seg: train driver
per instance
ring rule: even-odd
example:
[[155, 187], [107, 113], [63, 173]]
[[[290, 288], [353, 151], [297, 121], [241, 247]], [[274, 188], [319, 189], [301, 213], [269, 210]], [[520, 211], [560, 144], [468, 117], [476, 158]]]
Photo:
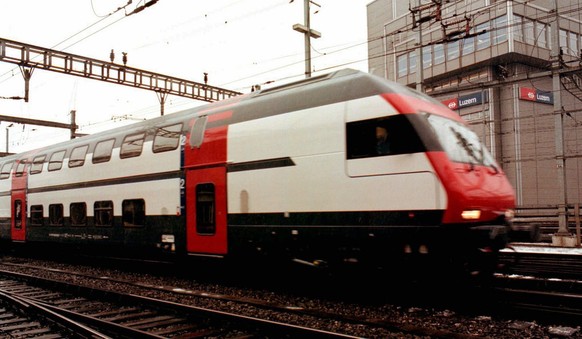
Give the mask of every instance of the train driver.
[[376, 151], [378, 155], [385, 155], [390, 153], [390, 146], [388, 138], [388, 132], [386, 128], [385, 127], [377, 126], [376, 129]]

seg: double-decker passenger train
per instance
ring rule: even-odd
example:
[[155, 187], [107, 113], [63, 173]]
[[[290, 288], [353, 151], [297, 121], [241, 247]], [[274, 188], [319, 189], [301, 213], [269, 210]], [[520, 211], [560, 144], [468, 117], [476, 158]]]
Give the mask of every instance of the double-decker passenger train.
[[0, 159], [0, 238], [6, 241], [57, 247], [92, 248], [105, 255], [110, 251], [131, 254], [153, 251], [168, 252], [180, 257], [188, 255], [239, 258], [254, 255], [312, 263], [361, 262], [388, 266], [408, 256], [439, 258], [445, 264], [494, 253], [505, 244], [514, 202], [514, 192], [503, 172], [481, 142], [456, 113], [424, 94], [375, 76], [348, 69], [277, 87], [271, 88]]

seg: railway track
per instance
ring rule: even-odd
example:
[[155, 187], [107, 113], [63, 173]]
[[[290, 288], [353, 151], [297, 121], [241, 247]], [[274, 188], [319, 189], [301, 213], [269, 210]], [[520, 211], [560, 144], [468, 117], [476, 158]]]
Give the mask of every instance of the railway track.
[[[184, 297], [192, 297], [217, 300], [227, 303], [243, 304], [252, 308], [261, 308], [274, 312], [291, 314], [295, 316], [322, 319], [334, 324], [343, 330], [348, 327], [357, 328], [377, 328], [378, 337], [387, 337], [399, 333], [416, 336], [429, 337], [475, 338], [475, 336], [455, 332], [454, 330], [436, 329], [421, 323], [416, 324], [410, 323], [403, 324], [387, 319], [380, 319], [363, 316], [340, 314], [315, 308], [308, 308], [295, 305], [283, 304], [245, 297], [238, 297], [230, 295], [219, 294], [181, 288], [177, 286], [161, 286], [142, 282], [104, 276], [96, 276], [89, 274], [42, 267], [18, 263], [9, 263], [5, 261], [1, 263], [5, 267], [28, 271], [29, 276], [33, 271], [45, 271], [54, 273], [63, 277], [67, 276], [79, 277], [73, 280], [82, 280], [87, 279], [100, 281], [104, 285], [124, 285], [130, 288], [138, 288], [155, 293], [163, 293], [167, 294], [165, 298], [174, 299]], [[350, 337], [352, 336], [320, 331], [314, 330], [318, 336], [341, 337]], [[12, 272], [0, 270], [0, 276], [4, 273], [8, 274]], [[274, 337], [281, 337], [280, 333], [287, 333], [282, 331]], [[312, 334], [307, 337], [317, 337]]]
[[[352, 336], [278, 322], [260, 319], [157, 299], [79, 286], [52, 280], [42, 279], [29, 275], [0, 271], [0, 295], [7, 302], [33, 309], [56, 322], [73, 333], [93, 337], [137, 338], [201, 337], [237, 338], [242, 337], [257, 338], [275, 337], [292, 338], [353, 338]], [[61, 337], [55, 334], [55, 338]]]

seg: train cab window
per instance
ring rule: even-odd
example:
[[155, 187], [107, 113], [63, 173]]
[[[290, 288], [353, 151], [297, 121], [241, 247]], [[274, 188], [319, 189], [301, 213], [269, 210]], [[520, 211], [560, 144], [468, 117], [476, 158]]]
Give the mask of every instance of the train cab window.
[[82, 202], [80, 203], [71, 203], [70, 206], [70, 222], [72, 226], [86, 226], [87, 224], [87, 212], [86, 203]]
[[88, 145], [83, 145], [85, 146], [80, 146], [73, 149], [69, 158], [68, 166], [70, 168], [83, 166], [85, 161], [86, 154], [88, 149]]
[[22, 200], [15, 200], [14, 203], [13, 218], [14, 216], [14, 226], [17, 230], [22, 228], [22, 215], [23, 211]]
[[178, 124], [162, 127], [157, 129], [154, 139], [153, 146], [153, 152], [155, 153], [169, 151], [174, 150], [178, 147], [180, 140], [182, 129], [183, 124]]
[[49, 207], [49, 224], [52, 226], [62, 226], [64, 225], [63, 204], [50, 204]]
[[113, 226], [113, 220], [114, 222], [113, 213], [113, 201], [96, 201], [94, 204], [94, 216], [95, 222], [94, 220], [96, 226]]
[[0, 179], [8, 179], [10, 176], [11, 171], [14, 163], [12, 162], [6, 162], [2, 167], [0, 171]]
[[120, 153], [120, 158], [124, 159], [134, 157], [141, 155], [143, 147], [145, 137], [145, 133], [135, 134], [126, 136], [123, 141], [121, 146]]
[[196, 233], [209, 235], [216, 233], [215, 210], [215, 186], [211, 183], [204, 183], [196, 186]]
[[31, 218], [30, 221], [30, 225], [33, 226], [42, 226], [43, 224], [43, 205], [32, 205], [31, 207], [30, 214]]
[[15, 174], [16, 177], [20, 177], [24, 174], [27, 163], [27, 160], [25, 159], [21, 159], [17, 164]]
[[52, 155], [51, 155], [48, 166], [48, 171], [56, 171], [61, 169], [62, 168], [62, 164], [65, 154], [65, 150], [64, 150], [53, 153]]
[[32, 164], [30, 168], [30, 174], [37, 174], [41, 173], [43, 168], [44, 162], [46, 158], [46, 155], [39, 155], [41, 156], [36, 156], [33, 160]]
[[130, 200], [124, 200], [122, 203], [122, 216], [123, 226], [128, 227], [137, 227], [145, 225], [145, 201], [142, 199], [134, 199]]
[[94, 164], [97, 163], [101, 163], [109, 161], [111, 157], [112, 151], [114, 145], [115, 139], [112, 139], [108, 140], [102, 141], [98, 143], [97, 144], [93, 153], [93, 157], [92, 161]]
[[425, 151], [425, 148], [417, 133], [406, 115], [402, 114], [398, 114], [393, 116], [352, 122], [347, 123], [346, 128], [346, 153], [347, 159], [353, 159], [374, 157], [421, 152]]

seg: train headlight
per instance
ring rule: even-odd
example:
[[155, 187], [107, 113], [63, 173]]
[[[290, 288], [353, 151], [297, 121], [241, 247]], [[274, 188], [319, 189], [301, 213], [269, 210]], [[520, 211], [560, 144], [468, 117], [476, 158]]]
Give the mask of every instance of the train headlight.
[[479, 219], [481, 215], [481, 211], [479, 210], [464, 210], [461, 214], [462, 218], [466, 220], [477, 220]]

